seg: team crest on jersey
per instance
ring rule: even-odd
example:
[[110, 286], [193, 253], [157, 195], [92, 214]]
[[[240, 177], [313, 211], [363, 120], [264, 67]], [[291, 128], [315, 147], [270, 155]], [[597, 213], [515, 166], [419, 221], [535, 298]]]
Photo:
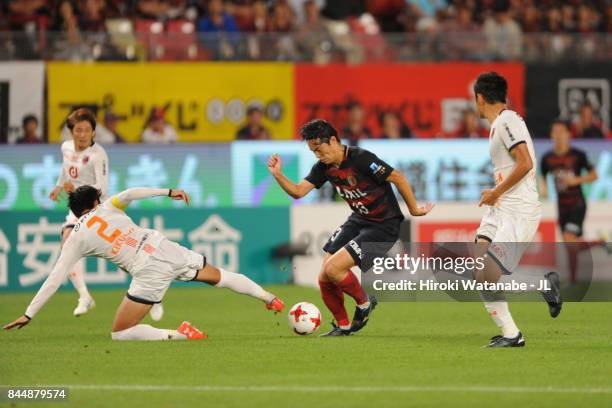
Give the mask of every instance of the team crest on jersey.
[[85, 156], [83, 159], [83, 164], [85, 165], [87, 164], [89, 160], [89, 156]]
[[349, 186], [354, 187], [357, 183], [356, 178], [353, 176], [349, 176], [347, 179]]

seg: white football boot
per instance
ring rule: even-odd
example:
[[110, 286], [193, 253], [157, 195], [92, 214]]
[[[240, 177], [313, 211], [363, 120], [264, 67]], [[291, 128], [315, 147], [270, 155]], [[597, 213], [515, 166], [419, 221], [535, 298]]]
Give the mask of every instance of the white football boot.
[[78, 304], [76, 308], [74, 309], [73, 314], [77, 317], [87, 313], [92, 309], [95, 307], [95, 302], [93, 298], [89, 297], [90, 298], [79, 298]]

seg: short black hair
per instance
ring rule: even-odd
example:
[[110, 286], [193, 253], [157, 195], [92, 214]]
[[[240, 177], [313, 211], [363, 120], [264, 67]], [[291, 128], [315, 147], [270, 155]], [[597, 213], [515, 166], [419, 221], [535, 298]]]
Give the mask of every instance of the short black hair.
[[82, 122], [80, 121], [85, 121], [89, 122], [94, 132], [96, 128], [96, 117], [94, 113], [90, 110], [86, 108], [79, 108], [70, 114], [67, 120], [67, 126], [70, 131], [72, 131], [77, 123]]
[[562, 118], [558, 118], [554, 120], [553, 120], [550, 126], [551, 131], [552, 129], [555, 125], [561, 125], [565, 127], [569, 131], [571, 131], [571, 127], [570, 122]]
[[24, 116], [22, 120], [22, 127], [25, 128], [28, 123], [31, 122], [35, 122], [38, 126], [38, 120], [36, 116], [32, 114], [27, 114], [29, 115]]
[[474, 93], [482, 95], [487, 103], [491, 104], [496, 103], [506, 103], [508, 85], [506, 79], [502, 76], [495, 72], [487, 72], [479, 75], [474, 85]]
[[339, 141], [337, 130], [329, 123], [327, 121], [320, 119], [315, 119], [305, 124], [304, 124], [300, 130], [300, 135], [302, 140], [306, 141], [320, 139], [322, 143], [329, 143], [331, 138], [334, 137]]
[[68, 206], [76, 217], [81, 217], [85, 211], [93, 209], [95, 201], [100, 201], [101, 194], [101, 190], [89, 185], [84, 185], [79, 187], [75, 190], [69, 193], [68, 198]]

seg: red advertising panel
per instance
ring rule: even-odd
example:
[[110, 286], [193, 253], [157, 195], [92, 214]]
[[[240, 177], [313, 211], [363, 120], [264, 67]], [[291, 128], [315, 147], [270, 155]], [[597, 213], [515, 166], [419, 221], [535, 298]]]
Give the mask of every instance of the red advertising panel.
[[[452, 221], [448, 222], [438, 221], [433, 222], [423, 221], [418, 223], [415, 242], [473, 242], [478, 227], [480, 223], [478, 221], [468, 222], [460, 222]], [[556, 222], [547, 220], [541, 222], [533, 242], [523, 256], [521, 260], [521, 265], [555, 265], [556, 261], [556, 255], [554, 251], [554, 247], [550, 245], [542, 246], [537, 244], [542, 242], [549, 243], [554, 243], [556, 240]]]
[[381, 132], [379, 122], [380, 114], [387, 111], [397, 112], [416, 136], [423, 137], [431, 137], [450, 134], [457, 128], [464, 110], [471, 105], [473, 98], [472, 88], [474, 80], [482, 72], [495, 71], [506, 77], [509, 83], [509, 97], [510, 107], [523, 115], [524, 110], [524, 84], [525, 72], [523, 64], [515, 63], [483, 64], [474, 63], [442, 63], [438, 64], [369, 64], [356, 66], [346, 65], [329, 65], [325, 66], [305, 65], [296, 65], [295, 71], [296, 125], [297, 130], [305, 122], [314, 118], [323, 118], [328, 120], [340, 130], [347, 122], [347, 106], [354, 102], [360, 102], [364, 108], [367, 125], [377, 137]]

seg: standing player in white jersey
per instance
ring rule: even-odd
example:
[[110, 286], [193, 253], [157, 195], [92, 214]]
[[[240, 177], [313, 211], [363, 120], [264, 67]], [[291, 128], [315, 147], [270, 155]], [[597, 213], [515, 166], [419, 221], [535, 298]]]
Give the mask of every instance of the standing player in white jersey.
[[[494, 170], [495, 188], [483, 191], [479, 206], [486, 205], [486, 212], [478, 229], [476, 238], [485, 258], [485, 268], [474, 271], [474, 277], [477, 281], [495, 283], [505, 279], [516, 270], [523, 253], [536, 234], [541, 216], [541, 211], [538, 193], [536, 187], [536, 162], [532, 140], [523, 119], [515, 112], [507, 109], [506, 105], [507, 85], [506, 79], [494, 72], [480, 74], [474, 86], [476, 103], [480, 115], [488, 120], [491, 125], [489, 140], [490, 152]], [[509, 311], [507, 302], [502, 292], [488, 292], [481, 292], [485, 306], [491, 317], [502, 331], [502, 335], [492, 337], [489, 347], [523, 347], [525, 342]], [[558, 276], [554, 271], [544, 275], [521, 272], [513, 280], [527, 283], [529, 288], [540, 288], [540, 280], [547, 279], [551, 290], [542, 293], [549, 306], [550, 315], [555, 318], [561, 311], [562, 301], [560, 296]]]
[[189, 203], [189, 196], [181, 190], [167, 189], [132, 188], [100, 203], [101, 191], [91, 186], [82, 186], [69, 194], [69, 207], [78, 218], [73, 230], [65, 243], [58, 261], [50, 274], [22, 316], [5, 326], [6, 330], [26, 325], [58, 289], [66, 275], [81, 257], [94, 256], [110, 260], [133, 276], [127, 293], [118, 309], [113, 323], [111, 336], [113, 340], [168, 340], [203, 339], [207, 336], [185, 321], [177, 330], [160, 329], [140, 323], [153, 305], [162, 301], [164, 295], [173, 280], [203, 282], [220, 287], [228, 288], [236, 292], [249, 295], [265, 302], [266, 308], [280, 313], [284, 306], [282, 301], [242, 274], [227, 271], [208, 264], [204, 256], [170, 241], [159, 232], [139, 227], [124, 212], [131, 201], [159, 196], [166, 196]]
[[[63, 166], [55, 187], [49, 196], [52, 200], [57, 201], [62, 190], [68, 193], [83, 185], [91, 185], [100, 190], [102, 195], [102, 199], [106, 198], [108, 191], [108, 157], [102, 146], [94, 141], [96, 125], [95, 114], [86, 108], [81, 108], [74, 111], [67, 119], [67, 126], [72, 136], [72, 140], [65, 141], [61, 147], [63, 158]], [[70, 272], [69, 277], [79, 296], [78, 304], [73, 313], [76, 317], [84, 314], [94, 307], [95, 303], [87, 288], [84, 278], [84, 259], [78, 261]], [[62, 247], [69, 236], [77, 220], [75, 215], [70, 210], [61, 229]]]

